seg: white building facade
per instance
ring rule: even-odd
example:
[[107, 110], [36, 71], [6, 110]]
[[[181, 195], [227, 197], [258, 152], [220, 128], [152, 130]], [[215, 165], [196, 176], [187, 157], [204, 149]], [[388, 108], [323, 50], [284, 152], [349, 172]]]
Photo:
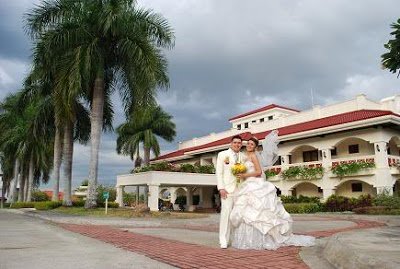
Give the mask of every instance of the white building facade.
[[[282, 195], [291, 195], [318, 196], [325, 199], [333, 194], [354, 197], [364, 194], [375, 195], [384, 192], [390, 194], [399, 191], [400, 167], [400, 94], [377, 101], [372, 101], [362, 94], [351, 100], [322, 107], [315, 105], [311, 110], [301, 111], [273, 104], [234, 117], [228, 120], [232, 125], [231, 129], [186, 141], [180, 143], [177, 150], [159, 157], [151, 162], [169, 162], [175, 164], [189, 163], [194, 164], [215, 164], [218, 152], [228, 148], [231, 136], [239, 134], [245, 140], [253, 136], [261, 140], [272, 130], [279, 130], [279, 160], [273, 167], [265, 167], [269, 172], [268, 180], [274, 184]], [[200, 196], [199, 206], [206, 208], [212, 206], [216, 183], [215, 175], [196, 174], [172, 172], [155, 172], [150, 172], [117, 176], [117, 197], [121, 205], [123, 187], [128, 186], [149, 186], [149, 205], [152, 210], [158, 210], [158, 199], [166, 191], [171, 192], [171, 202], [179, 195], [187, 195], [187, 206], [191, 208], [193, 193]], [[297, 167], [306, 172], [296, 174]], [[335, 168], [343, 172], [336, 172]]]

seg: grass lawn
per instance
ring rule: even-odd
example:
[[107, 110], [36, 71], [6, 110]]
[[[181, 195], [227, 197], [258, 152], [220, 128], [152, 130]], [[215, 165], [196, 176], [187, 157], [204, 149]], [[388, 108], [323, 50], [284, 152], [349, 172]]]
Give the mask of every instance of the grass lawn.
[[181, 212], [137, 212], [130, 208], [109, 208], [107, 216], [105, 213], [105, 208], [87, 209], [83, 207], [59, 207], [50, 211], [54, 212], [71, 215], [87, 216], [110, 217], [136, 218], [163, 218], [180, 219], [184, 219], [203, 218], [209, 216], [203, 213]]

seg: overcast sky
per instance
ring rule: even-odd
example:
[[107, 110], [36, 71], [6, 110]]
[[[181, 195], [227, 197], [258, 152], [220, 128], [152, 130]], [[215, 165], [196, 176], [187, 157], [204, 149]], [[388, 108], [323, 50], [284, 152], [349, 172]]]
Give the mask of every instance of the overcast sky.
[[[163, 151], [175, 150], [177, 142], [219, 131], [225, 130], [230, 127], [227, 119], [237, 114], [273, 103], [300, 109], [311, 108], [311, 88], [314, 93], [314, 103], [322, 105], [350, 99], [359, 93], [365, 93], [370, 98], [376, 100], [399, 93], [400, 83], [396, 76], [381, 68], [380, 55], [385, 52], [383, 46], [390, 38], [390, 25], [400, 17], [400, 4], [398, 0], [330, 0], [286, 0], [280, 1], [254, 0], [250, 1], [228, 0], [141, 0], [139, 4], [162, 14], [166, 17], [175, 31], [176, 45], [173, 50], [167, 52], [171, 85], [169, 91], [159, 93], [158, 100], [165, 110], [173, 115], [177, 128], [177, 137], [174, 143], [161, 142]], [[30, 42], [23, 29], [23, 14], [39, 0], [0, 0], [0, 99], [19, 88], [30, 66]], [[100, 154], [99, 179], [101, 183], [115, 185], [116, 175], [128, 172], [133, 167], [128, 157], [117, 155], [115, 151], [115, 134], [109, 133], [103, 135]], [[88, 146], [75, 145], [73, 185], [77, 185], [88, 176], [89, 150]], [[118, 126], [123, 120], [119, 97], [114, 95], [114, 107], [116, 111], [114, 126]]]

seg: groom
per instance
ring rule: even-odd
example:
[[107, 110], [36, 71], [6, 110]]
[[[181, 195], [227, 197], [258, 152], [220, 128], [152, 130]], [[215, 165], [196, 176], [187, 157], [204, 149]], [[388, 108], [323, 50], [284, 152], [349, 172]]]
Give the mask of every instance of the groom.
[[221, 212], [220, 221], [219, 240], [221, 248], [226, 249], [228, 245], [229, 241], [230, 233], [230, 223], [229, 219], [230, 215], [233, 205], [233, 197], [230, 195], [236, 190], [236, 177], [232, 174], [231, 169], [234, 164], [241, 161], [244, 158], [240, 152], [242, 145], [242, 138], [238, 135], [231, 137], [230, 149], [226, 150], [219, 153], [217, 159], [216, 173], [217, 179], [217, 187], [219, 191], [221, 199]]

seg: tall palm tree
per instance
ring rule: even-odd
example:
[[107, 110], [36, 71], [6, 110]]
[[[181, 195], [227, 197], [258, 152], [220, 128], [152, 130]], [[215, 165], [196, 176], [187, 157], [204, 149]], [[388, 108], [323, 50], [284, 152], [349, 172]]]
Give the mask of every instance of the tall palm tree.
[[120, 154], [129, 155], [133, 159], [134, 155], [138, 152], [140, 145], [143, 144], [144, 156], [144, 164], [149, 165], [150, 155], [151, 151], [157, 157], [160, 153], [160, 148], [157, 137], [160, 137], [169, 142], [173, 141], [176, 134], [175, 125], [172, 121], [172, 116], [167, 113], [159, 106], [151, 106], [147, 108], [136, 109], [128, 119], [128, 121], [122, 124], [116, 129], [118, 134], [117, 143], [117, 152]]
[[384, 68], [389, 69], [390, 72], [394, 73], [399, 72], [397, 77], [399, 77], [400, 75], [400, 19], [398, 19], [397, 22], [392, 24], [391, 26], [394, 30], [394, 31], [390, 33], [395, 38], [390, 40], [383, 46], [390, 52], [385, 53], [381, 56], [382, 60], [382, 64]]
[[31, 11], [28, 15], [28, 27], [33, 34], [39, 34], [51, 51], [59, 51], [62, 56], [62, 72], [65, 76], [64, 82], [69, 84], [69, 96], [76, 96], [85, 91], [91, 93], [91, 154], [89, 168], [89, 180], [88, 195], [85, 207], [96, 207], [96, 192], [98, 165], [98, 157], [104, 109], [105, 98], [116, 86], [117, 78], [121, 83], [120, 92], [124, 106], [128, 107], [133, 100], [138, 97], [142, 90], [154, 89], [159, 86], [168, 87], [168, 78], [166, 73], [167, 62], [160, 49], [173, 47], [174, 38], [172, 30], [165, 19], [160, 15], [138, 7], [135, 0], [72, 1], [62, 0], [45, 2]]

